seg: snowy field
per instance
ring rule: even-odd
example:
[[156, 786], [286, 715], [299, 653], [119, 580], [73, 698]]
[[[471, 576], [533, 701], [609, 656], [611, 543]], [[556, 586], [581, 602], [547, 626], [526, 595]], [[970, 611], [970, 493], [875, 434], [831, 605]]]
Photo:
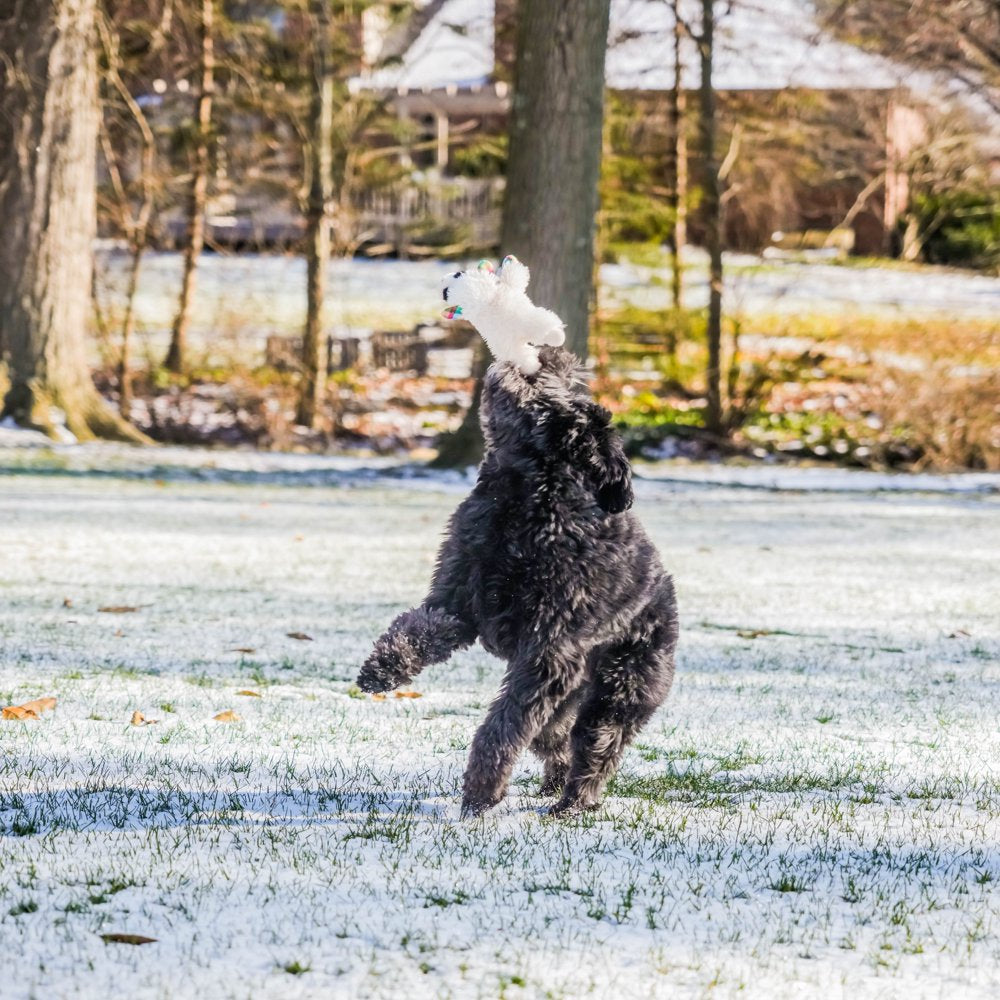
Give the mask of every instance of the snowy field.
[[[744, 254], [727, 255], [726, 311], [750, 315], [835, 315], [861, 317], [972, 320], [990, 320], [1000, 315], [1000, 278], [941, 268], [903, 268], [769, 260]], [[201, 259], [192, 330], [192, 345], [211, 359], [231, 360], [259, 353], [268, 334], [300, 335], [305, 318], [305, 261], [299, 257], [249, 254], [230, 256], [207, 254]], [[372, 328], [407, 328], [418, 322], [436, 322], [440, 317], [439, 280], [457, 266], [453, 261], [337, 260], [330, 263], [325, 325], [343, 334], [366, 336]], [[144, 261], [136, 303], [138, 355], [158, 358], [165, 349], [176, 306], [182, 268], [178, 253], [151, 253]], [[608, 308], [632, 305], [650, 309], [670, 308], [668, 271], [629, 264], [604, 264], [601, 269], [601, 303]], [[121, 314], [126, 283], [125, 255], [105, 250], [99, 254], [98, 287], [103, 309]], [[689, 251], [685, 305], [699, 309], [707, 303], [708, 289], [706, 255], [694, 248]]]
[[[360, 698], [351, 681], [372, 640], [397, 611], [421, 599], [443, 524], [467, 483], [348, 471], [332, 463], [322, 476], [289, 466], [187, 470], [166, 459], [133, 478], [89, 473], [85, 463], [0, 454], [0, 695], [4, 706], [51, 694], [59, 705], [37, 721], [0, 721], [0, 924], [5, 998], [678, 997], [991, 998], [1000, 993], [1000, 492], [986, 479], [964, 492], [949, 480], [918, 482], [920, 493], [872, 479], [682, 482], [664, 469], [639, 486], [639, 507], [680, 587], [682, 633], [676, 689], [626, 759], [604, 810], [578, 820], [553, 822], [541, 815], [536, 763], [522, 762], [509, 802], [479, 822], [458, 821], [458, 789], [467, 746], [501, 675], [500, 663], [476, 648], [418, 678], [419, 698]], [[156, 938], [143, 946], [102, 940], [114, 932]], [[130, 726], [135, 710], [158, 724]], [[232, 709], [239, 722], [212, 719]]]

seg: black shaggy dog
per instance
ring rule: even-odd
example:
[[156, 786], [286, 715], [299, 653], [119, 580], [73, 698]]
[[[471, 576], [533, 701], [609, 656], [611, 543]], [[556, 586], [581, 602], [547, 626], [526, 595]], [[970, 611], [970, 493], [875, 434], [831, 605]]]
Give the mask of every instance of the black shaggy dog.
[[673, 583], [631, 507], [633, 499], [630, 468], [607, 412], [588, 397], [577, 358], [558, 347], [541, 349], [541, 370], [527, 377], [510, 363], [492, 364], [485, 378], [480, 415], [487, 447], [474, 490], [453, 515], [424, 604], [400, 615], [380, 638], [359, 673], [358, 684], [368, 692], [387, 691], [411, 680], [423, 668], [478, 640], [488, 651], [509, 661], [503, 684], [473, 742], [464, 781], [462, 817], [478, 815], [504, 798], [515, 761], [528, 746], [544, 761], [543, 795], [562, 795], [551, 811], [558, 814], [596, 807], [625, 749], [667, 695], [673, 679], [678, 618]]

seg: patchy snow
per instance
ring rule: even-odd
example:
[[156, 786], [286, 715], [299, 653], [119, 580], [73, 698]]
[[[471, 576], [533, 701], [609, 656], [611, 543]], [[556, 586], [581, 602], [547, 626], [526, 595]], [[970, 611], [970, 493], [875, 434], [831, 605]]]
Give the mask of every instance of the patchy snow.
[[[55, 443], [39, 433], [0, 424], [0, 473], [66, 474], [127, 479], [189, 481], [297, 486], [377, 486], [450, 492], [467, 490], [475, 480], [476, 469], [437, 470], [406, 458], [369, 455], [331, 455], [244, 450], [202, 449], [167, 445], [143, 447], [107, 442]], [[796, 492], [879, 493], [1000, 494], [1000, 473], [921, 473], [881, 472], [837, 467], [768, 463], [742, 464], [677, 461], [643, 461], [636, 464], [637, 489], [654, 497], [665, 485], [670, 492], [685, 488], [731, 488]]]
[[[1000, 500], [990, 494], [814, 491], [811, 473], [782, 473], [783, 493], [705, 484], [642, 483], [638, 508], [678, 580], [683, 631], [676, 688], [628, 756], [605, 810], [575, 822], [541, 818], [535, 762], [522, 762], [509, 803], [480, 822], [458, 822], [458, 788], [469, 741], [500, 678], [500, 664], [476, 647], [418, 678], [419, 700], [352, 698], [351, 679], [377, 632], [424, 593], [440, 533], [464, 483], [358, 478], [310, 456], [207, 457], [243, 479], [195, 481], [175, 448], [159, 480], [87, 473], [53, 471], [52, 456], [97, 454], [80, 447], [43, 453], [0, 481], [0, 688], [4, 705], [52, 693], [60, 704], [38, 723], [0, 722], [0, 937], [8, 962], [3, 997], [485, 997], [822, 996], [994, 997], [1000, 989], [1000, 773], [1000, 575]], [[140, 947], [101, 941], [109, 931], [148, 935], [158, 942]], [[302, 487], [291, 472], [327, 468], [322, 486]], [[235, 725], [211, 721], [226, 708], [244, 717]], [[159, 724], [129, 727], [135, 709]], [[99, 613], [107, 605], [136, 606], [133, 613]]]
[[[768, 260], [752, 254], [725, 254], [724, 308], [731, 313], [801, 315], [850, 315], [895, 318], [939, 317], [994, 320], [1000, 329], [1000, 278], [972, 272], [935, 267], [872, 266]], [[668, 268], [654, 268], [625, 263], [602, 265], [602, 306], [632, 305], [653, 309], [668, 309], [671, 302]], [[691, 265], [683, 303], [690, 308], [705, 308], [708, 300], [706, 257], [699, 249], [690, 247], [686, 259]]]
[[662, 462], [638, 465], [638, 474], [646, 481], [662, 483], [765, 490], [850, 493], [894, 492], [903, 493], [1000, 494], [1000, 473], [968, 473], [954, 474], [881, 472], [821, 466], [805, 467], [790, 465], [756, 464], [747, 466], [727, 464], [674, 464]]

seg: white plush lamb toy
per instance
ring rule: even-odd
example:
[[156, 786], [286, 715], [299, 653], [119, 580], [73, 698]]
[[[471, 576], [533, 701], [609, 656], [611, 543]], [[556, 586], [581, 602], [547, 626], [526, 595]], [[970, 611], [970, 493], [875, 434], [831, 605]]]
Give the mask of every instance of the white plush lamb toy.
[[565, 341], [564, 324], [554, 312], [532, 304], [526, 293], [530, 275], [529, 269], [511, 254], [502, 260], [499, 270], [495, 270], [491, 262], [484, 260], [473, 270], [455, 272], [443, 280], [443, 298], [450, 306], [442, 313], [446, 319], [464, 318], [476, 328], [497, 361], [513, 363], [523, 374], [534, 375], [540, 368], [538, 349], [541, 345], [561, 346]]

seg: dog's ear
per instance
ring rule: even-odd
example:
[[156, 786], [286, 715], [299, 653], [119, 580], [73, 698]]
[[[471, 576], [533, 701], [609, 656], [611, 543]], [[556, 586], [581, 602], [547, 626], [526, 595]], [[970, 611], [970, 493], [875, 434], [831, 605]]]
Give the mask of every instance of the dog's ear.
[[620, 514], [630, 509], [635, 501], [630, 472], [621, 477], [609, 480], [604, 483], [598, 488], [596, 496], [598, 505], [609, 514]]
[[611, 425], [611, 414], [598, 404], [591, 402], [589, 406], [591, 425], [595, 446], [593, 457], [593, 481], [595, 485], [595, 498], [599, 506], [609, 514], [619, 514], [630, 509], [634, 501], [631, 466], [626, 455], [620, 438]]
[[507, 255], [502, 260], [498, 274], [499, 281], [501, 285], [515, 292], [525, 292], [529, 283], [530, 275], [529, 268], [512, 255]]

